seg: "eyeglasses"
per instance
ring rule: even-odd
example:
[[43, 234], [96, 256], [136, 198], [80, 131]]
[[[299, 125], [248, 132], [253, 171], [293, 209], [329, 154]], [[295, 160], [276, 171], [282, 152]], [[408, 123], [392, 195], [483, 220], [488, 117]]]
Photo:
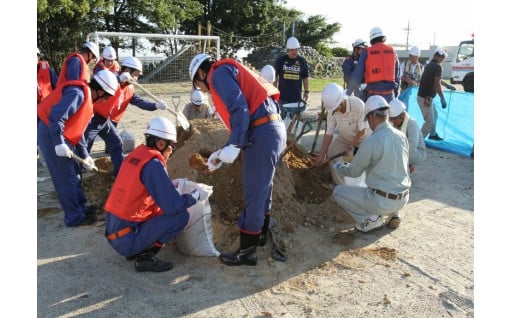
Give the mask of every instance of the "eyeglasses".
[[171, 149], [173, 153], [176, 149], [176, 146], [172, 144], [172, 142], [168, 140], [166, 140], [167, 146], [167, 147], [171, 148]]

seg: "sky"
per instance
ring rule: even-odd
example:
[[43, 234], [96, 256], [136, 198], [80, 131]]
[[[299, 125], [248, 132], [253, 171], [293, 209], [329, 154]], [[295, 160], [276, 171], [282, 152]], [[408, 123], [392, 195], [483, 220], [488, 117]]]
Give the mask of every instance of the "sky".
[[[469, 40], [475, 31], [474, 19], [475, 15], [475, 6], [473, 1], [463, 1], [459, 0], [447, 1], [424, 2], [407, 0], [380, 1], [376, 0], [361, 0], [337, 2], [330, 0], [287, 0], [285, 7], [299, 10], [307, 16], [320, 15], [326, 17], [326, 23], [341, 23], [341, 30], [333, 39], [340, 44], [334, 45], [352, 49], [351, 45], [356, 39], [361, 38], [369, 42], [369, 32], [374, 27], [380, 27], [386, 35], [388, 44], [407, 44], [407, 29], [409, 24], [409, 46], [416, 45], [423, 49], [428, 49], [430, 45], [439, 46], [457, 46], [461, 40]], [[336, 2], [336, 8], [332, 4]]]

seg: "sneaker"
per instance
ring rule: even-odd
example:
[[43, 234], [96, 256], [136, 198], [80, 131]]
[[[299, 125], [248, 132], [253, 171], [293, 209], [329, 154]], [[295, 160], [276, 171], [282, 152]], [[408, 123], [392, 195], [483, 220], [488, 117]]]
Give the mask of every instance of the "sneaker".
[[393, 229], [397, 229], [399, 226], [401, 222], [401, 219], [398, 213], [392, 213], [394, 214], [390, 214], [390, 218], [387, 224], [387, 227]]
[[384, 222], [383, 218], [379, 215], [376, 219], [377, 220], [371, 220], [373, 219], [369, 218], [360, 223], [355, 225], [355, 229], [361, 232], [365, 233], [369, 233], [378, 230], [382, 229], [384, 226]]
[[430, 140], [438, 141], [442, 141], [444, 139], [442, 138], [437, 135], [433, 135], [432, 137], [432, 135], [428, 137]]
[[165, 262], [159, 259], [152, 253], [148, 253], [146, 254], [142, 254], [137, 257], [134, 264], [135, 270], [139, 272], [162, 272], [170, 270], [173, 268], [173, 263], [169, 262]]

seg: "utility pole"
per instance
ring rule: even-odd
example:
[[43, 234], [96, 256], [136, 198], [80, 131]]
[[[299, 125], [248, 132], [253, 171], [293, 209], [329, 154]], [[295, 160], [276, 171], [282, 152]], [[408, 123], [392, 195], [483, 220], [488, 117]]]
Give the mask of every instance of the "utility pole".
[[409, 26], [409, 22], [408, 20], [408, 24], [406, 29], [402, 29], [405, 31], [407, 31], [406, 42], [406, 49], [408, 52], [409, 48], [408, 46], [409, 36], [409, 31], [411, 30]]

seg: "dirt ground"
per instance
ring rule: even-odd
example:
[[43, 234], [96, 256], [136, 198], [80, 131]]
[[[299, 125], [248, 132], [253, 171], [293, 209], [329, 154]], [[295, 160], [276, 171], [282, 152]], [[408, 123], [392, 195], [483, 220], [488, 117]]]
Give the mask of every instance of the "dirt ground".
[[[272, 215], [278, 222], [275, 229], [279, 244], [285, 249], [288, 259], [285, 263], [271, 258], [272, 244], [258, 248], [258, 266], [227, 267], [214, 257], [191, 257], [180, 254], [174, 242], [170, 242], [158, 256], [174, 261], [175, 269], [164, 273], [136, 273], [131, 262], [127, 262], [108, 245], [103, 235], [104, 225], [102, 212], [96, 225], [77, 228], [66, 228], [63, 224], [63, 215], [44, 166], [38, 163], [37, 197], [38, 233], [38, 276], [37, 307], [38, 317], [71, 317], [79, 315], [95, 317], [131, 316], [150, 317], [452, 317], [472, 317], [474, 313], [474, 279], [473, 264], [474, 232], [473, 228], [474, 210], [473, 159], [429, 149], [427, 160], [413, 173], [410, 201], [403, 211], [405, 216], [399, 228], [395, 230], [386, 228], [373, 234], [361, 234], [353, 230], [353, 220], [330, 198], [333, 186], [328, 168], [310, 168], [313, 157], [308, 154], [314, 134], [309, 134], [284, 157], [275, 176]], [[227, 141], [227, 132], [218, 119], [192, 121], [192, 131], [179, 130], [179, 148], [167, 163], [170, 178], [185, 178], [214, 186], [211, 198], [214, 243], [221, 252], [236, 249], [238, 233], [236, 218], [243, 203], [241, 179], [241, 158], [209, 174], [200, 163]], [[89, 203], [102, 207], [112, 184], [110, 159], [103, 152], [103, 141], [97, 139], [92, 154], [100, 171], [85, 173], [83, 183]], [[161, 111], [147, 112], [130, 105], [120, 127], [134, 133], [136, 144], [142, 143], [145, 126], [153, 116], [165, 116], [174, 120], [170, 113]], [[317, 141], [318, 149], [322, 139], [321, 135]]]

